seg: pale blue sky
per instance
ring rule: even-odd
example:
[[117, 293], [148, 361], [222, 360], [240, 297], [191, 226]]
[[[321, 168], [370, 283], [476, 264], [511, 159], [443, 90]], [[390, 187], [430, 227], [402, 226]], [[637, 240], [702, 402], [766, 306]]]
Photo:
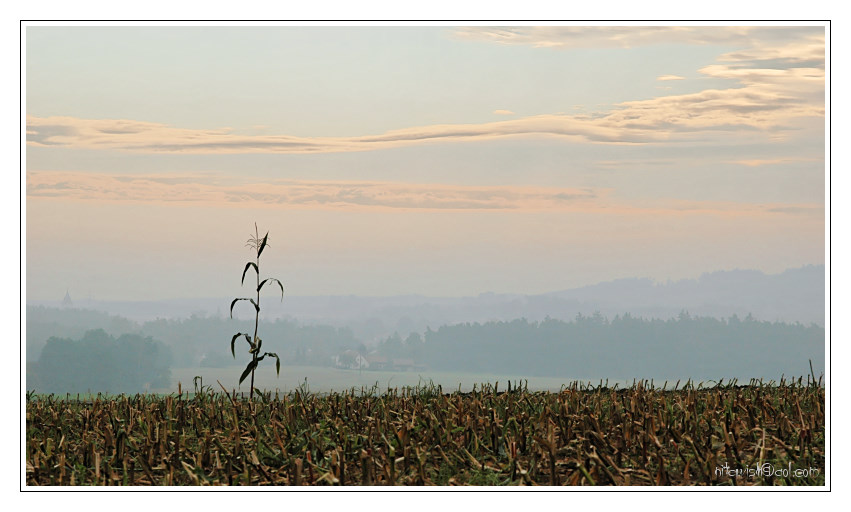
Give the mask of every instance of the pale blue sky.
[[[304, 28], [222, 27], [173, 28], [169, 27], [31, 27], [27, 29], [27, 111], [34, 116], [63, 115], [86, 118], [123, 118], [158, 122], [193, 128], [227, 127], [250, 133], [257, 126], [301, 136], [335, 136], [377, 134], [393, 129], [444, 123], [477, 123], [495, 120], [494, 109], [508, 109], [522, 116], [544, 114], [606, 111], [620, 101], [647, 99], [666, 94], [695, 92], [709, 88], [736, 87], [735, 81], [702, 77], [696, 70], [712, 63], [718, 55], [736, 49], [733, 45], [684, 46], [660, 43], [627, 51], [617, 48], [591, 48], [567, 51], [520, 46], [501, 46], [456, 38], [452, 27], [319, 27]], [[688, 79], [660, 83], [655, 78], [669, 73]]]
[[768, 272], [824, 261], [825, 142], [824, 123], [824, 27], [473, 27], [31, 27], [26, 27], [27, 191], [27, 297], [37, 299], [62, 298], [66, 287], [103, 300], [233, 295], [233, 281], [221, 276], [241, 270], [246, 253], [241, 246], [255, 222], [271, 232], [270, 270], [295, 294], [387, 294], [466, 295], [486, 292], [540, 293], [622, 277], [681, 278], [721, 269], [754, 268]]

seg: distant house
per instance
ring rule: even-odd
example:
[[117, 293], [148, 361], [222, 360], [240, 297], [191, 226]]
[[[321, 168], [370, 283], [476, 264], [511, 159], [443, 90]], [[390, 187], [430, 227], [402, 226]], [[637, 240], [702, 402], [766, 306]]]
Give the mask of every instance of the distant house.
[[348, 350], [334, 357], [334, 367], [342, 369], [368, 369], [370, 366], [370, 362], [360, 354], [352, 350]]

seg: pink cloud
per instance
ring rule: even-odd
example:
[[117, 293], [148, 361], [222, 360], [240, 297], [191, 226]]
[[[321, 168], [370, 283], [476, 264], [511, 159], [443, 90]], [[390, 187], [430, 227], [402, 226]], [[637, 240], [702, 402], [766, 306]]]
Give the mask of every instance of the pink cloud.
[[584, 188], [553, 188], [520, 186], [460, 186], [436, 184], [413, 184], [389, 182], [277, 180], [262, 182], [237, 182], [208, 175], [126, 175], [71, 172], [46, 172], [32, 171], [27, 173], [27, 197], [32, 198], [60, 198], [68, 200], [209, 203], [239, 207], [256, 207], [328, 209], [351, 208], [463, 210], [569, 209], [596, 199], [603, 191]]
[[74, 201], [206, 204], [244, 208], [351, 210], [434, 210], [553, 211], [617, 215], [655, 215], [666, 216], [701, 215], [724, 216], [819, 215], [824, 216], [824, 205], [776, 203], [760, 204], [708, 201], [659, 200], [638, 202], [612, 199], [609, 189], [518, 186], [464, 186], [440, 184], [416, 184], [392, 182], [280, 180], [245, 182], [207, 174], [189, 174], [131, 175], [73, 172], [31, 171], [27, 174], [27, 200], [57, 200]]

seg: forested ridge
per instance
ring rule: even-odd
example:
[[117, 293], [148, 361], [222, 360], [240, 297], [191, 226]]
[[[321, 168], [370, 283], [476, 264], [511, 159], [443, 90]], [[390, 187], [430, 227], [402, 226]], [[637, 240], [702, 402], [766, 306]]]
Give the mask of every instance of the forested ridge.
[[579, 378], [606, 378], [625, 379], [660, 376], [676, 378], [716, 379], [721, 377], [758, 378], [779, 378], [782, 373], [800, 375], [808, 373], [811, 358], [816, 372], [824, 368], [825, 331], [820, 326], [757, 321], [750, 317], [719, 319], [708, 317], [693, 317], [684, 312], [678, 318], [666, 320], [636, 318], [628, 314], [609, 319], [601, 315], [579, 316], [569, 322], [559, 320], [495, 322], [453, 325], [427, 331], [420, 346], [411, 351], [422, 354], [422, 360], [428, 367], [446, 370], [501, 372], [534, 376], [573, 376]]

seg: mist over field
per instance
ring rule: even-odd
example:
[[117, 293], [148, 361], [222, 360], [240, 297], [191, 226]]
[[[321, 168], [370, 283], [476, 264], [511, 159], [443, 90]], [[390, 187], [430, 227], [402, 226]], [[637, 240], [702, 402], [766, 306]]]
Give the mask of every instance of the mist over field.
[[[283, 362], [283, 377], [277, 378], [271, 367], [258, 373], [257, 385], [274, 389], [293, 389], [306, 382], [315, 390], [326, 391], [376, 385], [411, 386], [430, 381], [451, 389], [489, 382], [530, 379], [532, 388], [556, 389], [570, 380], [627, 382], [637, 378], [657, 381], [778, 379], [782, 376], [822, 375], [825, 362], [824, 295], [824, 266], [809, 266], [769, 276], [755, 271], [715, 272], [690, 281], [658, 283], [640, 279], [623, 280], [537, 296], [484, 294], [469, 298], [387, 297], [284, 297], [284, 301], [271, 301], [285, 314], [264, 316], [259, 326], [267, 346], [274, 347]], [[179, 381], [187, 388], [196, 376], [233, 386], [245, 360], [241, 350], [233, 358], [228, 347], [232, 333], [249, 331], [254, 315], [238, 314], [229, 319], [227, 300], [208, 299], [138, 303], [46, 302], [27, 305], [27, 387], [50, 392], [175, 390]], [[149, 347], [150, 361], [147, 376], [132, 377], [126, 368], [138, 367], [139, 357], [121, 351], [131, 343]], [[110, 370], [112, 381], [100, 370], [85, 369], [95, 361]], [[79, 378], [61, 377], [68, 372]]]

